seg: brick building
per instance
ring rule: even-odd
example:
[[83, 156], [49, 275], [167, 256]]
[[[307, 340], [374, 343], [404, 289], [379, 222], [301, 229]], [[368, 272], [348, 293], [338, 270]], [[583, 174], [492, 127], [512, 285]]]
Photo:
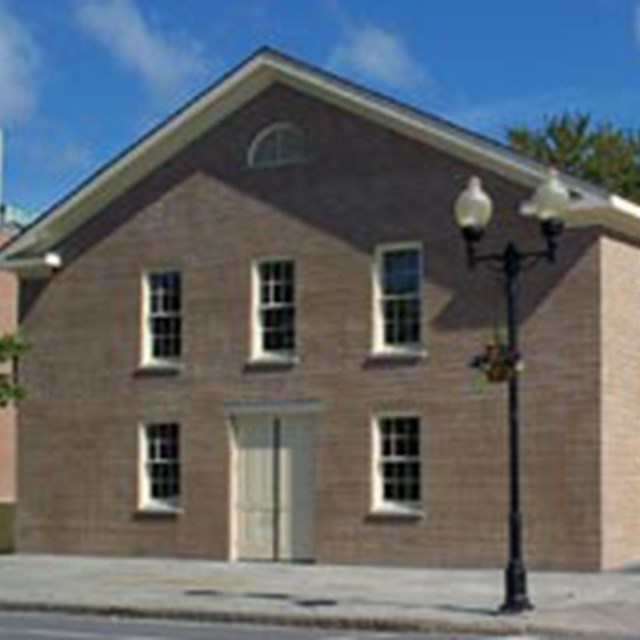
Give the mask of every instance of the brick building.
[[[462, 242], [452, 216], [453, 203], [471, 175], [480, 175], [498, 210], [485, 244], [501, 247], [507, 236], [524, 244], [540, 242], [537, 224], [515, 213], [546, 174], [544, 168], [495, 143], [270, 50], [263, 49], [72, 192], [2, 251], [1, 261], [20, 275], [20, 320], [32, 347], [20, 365], [29, 394], [20, 409], [18, 546], [24, 552], [92, 553], [462, 567], [502, 566], [506, 555], [507, 433], [504, 385], [475, 389], [466, 363], [492, 335], [504, 312], [501, 290], [489, 275], [467, 272]], [[526, 359], [522, 393], [523, 502], [526, 557], [530, 567], [577, 569], [614, 567], [640, 559], [640, 429], [640, 339], [637, 322], [640, 294], [640, 207], [565, 175], [573, 195], [558, 262], [527, 273], [522, 292], [522, 343]]]

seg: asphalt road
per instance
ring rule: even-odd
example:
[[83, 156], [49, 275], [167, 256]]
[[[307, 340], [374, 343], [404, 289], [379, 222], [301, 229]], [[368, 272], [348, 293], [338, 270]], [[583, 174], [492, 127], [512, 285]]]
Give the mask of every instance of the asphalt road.
[[[495, 640], [489, 636], [455, 636], [391, 633], [379, 633], [332, 630], [313, 630], [298, 628], [283, 628], [237, 625], [226, 625], [158, 620], [139, 620], [101, 617], [42, 614], [0, 613], [0, 640], [277, 640]], [[553, 640], [537, 636], [521, 636], [513, 636], [511, 640]], [[501, 636], [499, 640], [510, 640], [508, 636]]]
[[241, 625], [225, 625], [158, 620], [139, 620], [101, 617], [36, 614], [0, 613], [0, 640], [205, 640], [400, 640], [446, 640], [442, 637], [393, 633], [372, 633], [330, 630], [313, 630], [297, 628], [283, 628]]

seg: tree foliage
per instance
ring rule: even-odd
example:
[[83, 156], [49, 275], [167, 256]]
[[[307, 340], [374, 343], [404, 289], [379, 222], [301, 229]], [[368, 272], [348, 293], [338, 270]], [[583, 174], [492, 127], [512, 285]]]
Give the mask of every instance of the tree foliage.
[[535, 128], [520, 126], [510, 128], [507, 132], [508, 142], [512, 148], [545, 164], [550, 165], [624, 196], [640, 202], [640, 132], [621, 128], [609, 122], [595, 123], [587, 113], [564, 113], [546, 118], [542, 126]]
[[11, 404], [16, 402], [23, 398], [25, 394], [25, 389], [18, 383], [16, 375], [16, 364], [19, 357], [29, 347], [22, 337], [16, 334], [7, 334], [0, 337], [0, 407], [4, 408]]

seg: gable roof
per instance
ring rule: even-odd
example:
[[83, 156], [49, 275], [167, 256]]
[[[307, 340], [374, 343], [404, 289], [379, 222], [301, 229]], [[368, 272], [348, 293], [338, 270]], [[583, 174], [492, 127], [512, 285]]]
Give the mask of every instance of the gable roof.
[[[141, 138], [56, 203], [0, 251], [0, 267], [19, 271], [33, 268], [44, 262], [59, 264], [59, 259], [49, 253], [52, 247], [116, 198], [206, 131], [276, 82], [286, 85], [424, 143], [493, 171], [527, 187], [535, 188], [545, 176], [546, 167], [487, 137], [471, 132], [443, 119], [416, 109], [275, 50], [265, 48], [258, 51]], [[576, 196], [566, 216], [569, 225], [597, 225], [640, 236], [640, 206], [572, 176], [563, 174], [563, 180]]]

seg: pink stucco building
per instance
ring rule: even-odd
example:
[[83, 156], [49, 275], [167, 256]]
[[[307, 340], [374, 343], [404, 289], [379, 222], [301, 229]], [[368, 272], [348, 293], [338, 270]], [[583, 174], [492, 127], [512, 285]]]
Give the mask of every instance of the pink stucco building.
[[[15, 437], [16, 415], [15, 409], [11, 407], [0, 408], [0, 551], [6, 550], [12, 546], [11, 533], [16, 490], [15, 471]], [[15, 275], [5, 271], [0, 271], [0, 335], [16, 331], [17, 284]], [[0, 225], [0, 244], [4, 244], [14, 233], [13, 229], [4, 225]]]

